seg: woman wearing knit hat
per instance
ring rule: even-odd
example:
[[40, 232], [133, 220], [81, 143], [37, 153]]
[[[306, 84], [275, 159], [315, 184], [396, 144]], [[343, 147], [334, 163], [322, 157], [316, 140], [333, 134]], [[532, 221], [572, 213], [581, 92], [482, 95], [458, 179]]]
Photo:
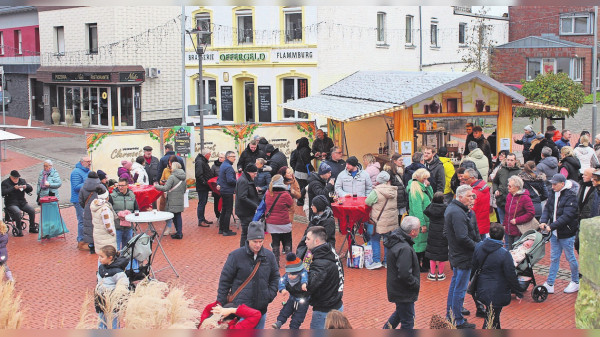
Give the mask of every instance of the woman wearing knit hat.
[[312, 215], [309, 223], [302, 238], [297, 247], [296, 254], [299, 258], [304, 259], [306, 255], [307, 247], [305, 242], [306, 238], [306, 234], [309, 228], [315, 226], [320, 226], [324, 227], [327, 234], [327, 238], [326, 242], [334, 248], [336, 240], [335, 235], [336, 228], [335, 221], [329, 201], [324, 195], [319, 195], [313, 198], [311, 207]]
[[132, 162], [127, 160], [122, 160], [121, 163], [121, 167], [118, 168], [118, 170], [117, 174], [119, 178], [123, 178], [127, 179], [128, 183], [129, 184], [133, 184], [134, 182], [130, 172], [132, 166]]
[[272, 234], [272, 249], [279, 267], [279, 262], [280, 250], [279, 252], [280, 243], [282, 243], [284, 252], [287, 253], [291, 251], [292, 241], [292, 223], [290, 217], [290, 211], [294, 203], [292, 198], [288, 192], [284, 183], [284, 178], [280, 175], [275, 175], [272, 179], [268, 191], [265, 196], [265, 204], [267, 212], [271, 211], [265, 220], [266, 224], [266, 231]]
[[[366, 204], [372, 207], [370, 215], [370, 223], [366, 226], [371, 235], [369, 242], [373, 250], [373, 262], [365, 267], [368, 269], [382, 268], [380, 243], [382, 235], [385, 235], [398, 228], [397, 188], [397, 186], [392, 186], [390, 182], [390, 177], [389, 173], [385, 171], [381, 171], [376, 178], [376, 185], [373, 189], [365, 201]], [[384, 247], [384, 256], [383, 265], [387, 265], [385, 256], [387, 251], [387, 247]]]
[[290, 252], [286, 256], [286, 273], [280, 278], [279, 282], [278, 291], [285, 296], [289, 294], [287, 301], [285, 301], [276, 321], [272, 326], [275, 329], [280, 329], [291, 315], [290, 329], [299, 329], [305, 318], [309, 304], [309, 296], [307, 292], [308, 274], [303, 263], [295, 254]]

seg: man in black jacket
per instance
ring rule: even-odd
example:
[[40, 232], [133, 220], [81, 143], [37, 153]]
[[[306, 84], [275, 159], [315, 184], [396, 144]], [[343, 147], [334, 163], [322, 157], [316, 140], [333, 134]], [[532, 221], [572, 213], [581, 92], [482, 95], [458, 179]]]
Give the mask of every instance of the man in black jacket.
[[242, 172], [246, 167], [247, 165], [251, 164], [255, 164], [257, 158], [266, 158], [265, 153], [261, 151], [258, 147], [258, 140], [251, 140], [247, 147], [242, 153], [239, 158], [237, 165], [238, 172]]
[[331, 167], [331, 178], [336, 179], [339, 174], [346, 169], [346, 162], [342, 158], [343, 154], [342, 147], [338, 146], [331, 147], [330, 158], [324, 161], [327, 164]]
[[38, 233], [38, 230], [35, 225], [35, 209], [26, 202], [25, 193], [31, 193], [33, 190], [32, 186], [22, 179], [18, 171], [12, 170], [9, 177], [1, 183], [2, 197], [5, 198], [4, 203], [6, 210], [17, 225], [16, 227], [18, 232], [17, 236], [23, 236], [22, 231], [20, 226], [22, 218], [21, 214], [22, 211], [28, 214], [29, 224], [29, 233]]
[[205, 215], [205, 206], [206, 206], [210, 189], [207, 181], [214, 177], [213, 173], [209, 165], [209, 159], [211, 155], [211, 151], [209, 149], [205, 148], [202, 152], [198, 154], [195, 160], [195, 169], [196, 189], [198, 196], [198, 205], [197, 210], [198, 226], [203, 227], [209, 227], [213, 222], [206, 220]]
[[[312, 205], [312, 201], [315, 196], [320, 195], [324, 196], [331, 201], [329, 194], [334, 192], [335, 189], [334, 184], [335, 180], [331, 176], [331, 167], [323, 161], [319, 167], [318, 172], [312, 172], [309, 176], [307, 189], [309, 201], [309, 205]], [[312, 211], [309, 212], [312, 214]]]
[[329, 157], [329, 154], [334, 144], [333, 140], [324, 134], [323, 130], [319, 129], [316, 132], [316, 137], [317, 137], [314, 141], [312, 145], [312, 151], [315, 157], [315, 158], [323, 160]]
[[[162, 177], [162, 174], [165, 168], [168, 167], [169, 158], [173, 155], [175, 155], [175, 151], [173, 150], [173, 146], [170, 144], [165, 144], [164, 148], [165, 150], [165, 154], [159, 161], [158, 172], [156, 181]], [[183, 170], [185, 171], [185, 162], [183, 158], [179, 156], [176, 156], [177, 160], [181, 165]]]
[[419, 235], [420, 229], [420, 222], [418, 218], [413, 216], [407, 216], [402, 220], [401, 227], [396, 229], [389, 235], [384, 236], [384, 245], [387, 249], [386, 258], [388, 264], [386, 281], [388, 301], [396, 304], [396, 309], [384, 325], [383, 329], [394, 329], [400, 324], [402, 329], [414, 329], [415, 310], [414, 306], [419, 294], [420, 286], [420, 269], [418, 259], [413, 247], [414, 244], [413, 239]]
[[143, 150], [144, 152], [144, 161], [145, 159], [144, 167], [148, 176], [149, 180], [149, 185], [153, 185], [155, 181], [159, 181], [161, 176], [158, 176], [159, 159], [152, 155], [153, 148], [150, 146], [144, 146]]
[[223, 305], [230, 302], [227, 300], [228, 294], [234, 294], [249, 277], [258, 262], [260, 263], [254, 276], [232, 301], [236, 307], [243, 304], [260, 311], [262, 313], [262, 317], [255, 329], [263, 329], [265, 325], [266, 314], [268, 306], [275, 298], [278, 290], [279, 272], [273, 253], [263, 247], [264, 237], [264, 226], [259, 222], [251, 222], [248, 229], [248, 241], [241, 247], [230, 253], [223, 267], [219, 281], [217, 301]]
[[449, 256], [449, 260], [453, 270], [453, 274], [448, 293], [446, 315], [449, 320], [453, 318], [457, 329], [475, 329], [475, 324], [469, 323], [463, 316], [463, 304], [469, 280], [472, 263], [472, 258], [476, 242], [481, 241], [478, 232], [471, 220], [472, 214], [471, 210], [474, 204], [474, 193], [471, 186], [467, 185], [462, 185], [457, 188], [456, 197], [448, 206], [445, 212], [444, 234], [448, 240]]
[[313, 260], [310, 266], [309, 272], [308, 291], [310, 294], [310, 303], [313, 307], [313, 312], [310, 327], [312, 329], [324, 329], [327, 313], [332, 310], [336, 310], [343, 311], [343, 304], [342, 300], [344, 283], [344, 277], [343, 266], [334, 248], [327, 243], [327, 234], [325, 228], [321, 226], [315, 226], [308, 229], [306, 235], [306, 245], [313, 255]]
[[240, 241], [240, 247], [244, 247], [246, 240], [248, 231], [248, 227], [253, 217], [260, 202], [260, 200], [254, 180], [259, 172], [255, 164], [248, 164], [246, 167], [242, 175], [238, 178], [235, 189], [236, 200], [235, 207], [235, 213], [240, 219], [242, 230]]
[[463, 152], [464, 156], [468, 155], [470, 152], [467, 146], [466, 145], [471, 141], [475, 141], [473, 134], [473, 123], [470, 123], [470, 122], [465, 125], [467, 135], [465, 143], [465, 147]]
[[566, 179], [562, 174], [559, 173], [554, 175], [550, 181], [552, 185], [552, 192], [548, 199], [543, 211], [539, 227], [548, 231], [552, 231], [552, 235], [550, 239], [551, 247], [551, 263], [547, 280], [543, 285], [547, 289], [550, 294], [554, 294], [554, 283], [559, 267], [560, 257], [563, 251], [570, 266], [571, 276], [571, 281], [568, 286], [564, 289], [565, 294], [579, 291], [579, 272], [577, 259], [574, 252], [574, 247], [575, 237], [579, 227], [578, 215], [579, 211], [577, 200], [577, 196], [573, 190], [571, 181]]
[[478, 144], [478, 148], [482, 150], [484, 154], [487, 158], [489, 167], [492, 167], [492, 155], [491, 148], [490, 144], [483, 135], [483, 131], [481, 127], [482, 126], [474, 126], [473, 129], [473, 137], [474, 137], [473, 141], [474, 141]]
[[444, 168], [442, 163], [436, 154], [434, 148], [431, 146], [425, 146], [423, 149], [423, 158], [425, 165], [426, 169], [430, 172], [430, 176], [428, 179], [432, 187], [434, 192], [444, 192], [445, 186], [445, 173]]
[[266, 145], [266, 158], [269, 162], [267, 164], [271, 167], [273, 174], [277, 174], [281, 167], [287, 166], [287, 159], [285, 155], [277, 149], [271, 144]]

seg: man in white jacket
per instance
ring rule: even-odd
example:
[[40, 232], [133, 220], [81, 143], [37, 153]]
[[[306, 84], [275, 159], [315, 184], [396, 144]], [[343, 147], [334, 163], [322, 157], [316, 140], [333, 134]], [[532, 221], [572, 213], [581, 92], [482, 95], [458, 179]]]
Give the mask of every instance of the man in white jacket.
[[357, 158], [355, 156], [351, 156], [346, 162], [346, 169], [339, 174], [336, 180], [335, 187], [336, 192], [339, 197], [343, 197], [348, 195], [353, 196], [365, 197], [368, 196], [372, 189], [372, 182], [368, 173], [362, 170]]

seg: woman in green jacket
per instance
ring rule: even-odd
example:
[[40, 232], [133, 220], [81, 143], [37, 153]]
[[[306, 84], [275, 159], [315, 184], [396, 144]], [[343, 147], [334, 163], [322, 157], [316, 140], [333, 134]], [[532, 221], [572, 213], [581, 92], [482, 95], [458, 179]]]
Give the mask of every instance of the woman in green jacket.
[[428, 181], [430, 174], [425, 168], [421, 168], [413, 173], [412, 178], [408, 183], [407, 190], [409, 201], [409, 215], [417, 217], [420, 221], [421, 226], [420, 233], [414, 240], [414, 245], [413, 247], [418, 257], [421, 264], [421, 272], [429, 272], [429, 261], [425, 256], [426, 245], [427, 245], [429, 221], [428, 217], [424, 215], [424, 211], [431, 202], [433, 197], [433, 190]]

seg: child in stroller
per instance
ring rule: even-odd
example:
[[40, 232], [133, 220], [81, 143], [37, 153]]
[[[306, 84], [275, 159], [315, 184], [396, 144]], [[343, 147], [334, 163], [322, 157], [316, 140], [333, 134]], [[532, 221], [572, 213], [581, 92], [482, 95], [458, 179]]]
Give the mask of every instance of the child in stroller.
[[[136, 235], [130, 239], [120, 253], [120, 255], [129, 259], [125, 272], [129, 280], [131, 290], [135, 288], [134, 282], [142, 280], [149, 276], [152, 260], [152, 244], [157, 234], [155, 231], [151, 236], [145, 233], [141, 233]], [[143, 263], [147, 260], [146, 264]]]
[[549, 242], [551, 233], [547, 233], [531, 230], [524, 233], [519, 240], [513, 243], [513, 248], [510, 252], [513, 257], [519, 281], [523, 289], [526, 290], [532, 282], [534, 287], [532, 291], [531, 295], [535, 302], [543, 302], [547, 297], [548, 293], [546, 288], [536, 283], [533, 271], [533, 266], [545, 256], [545, 244]]

